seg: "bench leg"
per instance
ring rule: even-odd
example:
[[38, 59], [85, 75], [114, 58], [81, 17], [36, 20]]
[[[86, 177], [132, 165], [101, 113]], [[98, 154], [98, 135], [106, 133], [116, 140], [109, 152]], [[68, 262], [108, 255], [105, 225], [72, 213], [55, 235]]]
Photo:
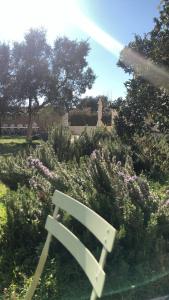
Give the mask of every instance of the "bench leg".
[[31, 300], [34, 294], [35, 290], [37, 286], [41, 275], [47, 258], [50, 244], [51, 240], [51, 236], [52, 237], [50, 233], [49, 232], [44, 246], [41, 254], [37, 268], [34, 276], [30, 287], [25, 298], [25, 300]]

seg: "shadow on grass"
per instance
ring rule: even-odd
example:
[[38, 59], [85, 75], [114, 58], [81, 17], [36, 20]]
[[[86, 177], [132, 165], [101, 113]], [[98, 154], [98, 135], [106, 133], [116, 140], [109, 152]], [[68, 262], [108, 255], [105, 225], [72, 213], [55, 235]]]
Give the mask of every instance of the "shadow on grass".
[[31, 142], [27, 142], [25, 138], [23, 137], [18, 137], [14, 138], [8, 137], [3, 138], [4, 137], [0, 138], [0, 155], [2, 156], [6, 156], [15, 155], [20, 151], [27, 150], [30, 146], [32, 147], [36, 147], [40, 142], [41, 141], [37, 140]]

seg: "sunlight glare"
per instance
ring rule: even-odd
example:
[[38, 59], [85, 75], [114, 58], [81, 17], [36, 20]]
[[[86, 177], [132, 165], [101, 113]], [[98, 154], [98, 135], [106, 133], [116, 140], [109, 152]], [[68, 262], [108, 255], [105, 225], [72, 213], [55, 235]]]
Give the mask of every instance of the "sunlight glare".
[[94, 40], [99, 44], [109, 51], [114, 55], [118, 57], [120, 53], [120, 52], [124, 47], [124, 45], [112, 37], [98, 26], [81, 12], [77, 5], [74, 5], [71, 9], [72, 20], [80, 29], [86, 33]]
[[73, 7], [77, 5], [76, 0], [35, 0], [28, 0], [30, 1], [22, 0], [14, 0], [16, 1], [7, 0], [2, 2], [0, 0], [1, 6], [0, 31], [0, 38], [8, 41], [21, 40], [25, 32], [32, 28], [44, 27], [53, 39], [58, 35], [62, 35], [66, 34], [66, 29], [70, 26], [70, 22], [71, 16], [69, 12], [73, 12]]
[[[145, 58], [141, 55], [131, 49], [126, 48], [124, 52], [123, 59], [124, 64], [128, 66], [132, 66], [135, 72], [135, 74], [139, 75], [143, 77], [156, 87], [159, 88], [164, 88], [167, 93], [169, 93], [169, 74], [167, 70], [163, 67], [155, 64], [150, 60]], [[114, 55], [119, 58], [120, 53], [123, 48], [124, 50], [124, 45], [104, 31], [98, 26], [88, 18], [80, 12], [77, 6], [76, 6], [73, 13], [74, 17], [74, 22], [86, 33], [91, 37], [99, 44], [110, 52]]]

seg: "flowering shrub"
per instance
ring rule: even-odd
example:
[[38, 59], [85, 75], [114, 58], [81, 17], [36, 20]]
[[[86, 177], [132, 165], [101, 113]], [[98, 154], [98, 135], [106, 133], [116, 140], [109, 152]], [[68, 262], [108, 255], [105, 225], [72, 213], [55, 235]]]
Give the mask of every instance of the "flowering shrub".
[[30, 158], [29, 156], [27, 160], [28, 162], [28, 167], [35, 168], [46, 177], [50, 180], [51, 179], [55, 179], [58, 177], [45, 166], [43, 164], [39, 159], [35, 159], [30, 156]]
[[15, 157], [5, 157], [1, 159], [0, 170], [0, 175], [1, 181], [11, 188], [16, 190], [19, 182], [22, 185], [28, 185], [29, 180], [32, 174], [31, 170], [26, 167], [26, 163], [27, 155], [23, 153], [23, 155], [20, 155], [20, 154]]
[[[3, 158], [0, 167], [0, 178], [17, 191], [10, 191], [3, 197], [3, 206], [5, 210], [6, 221], [3, 227], [3, 239], [1, 239], [0, 255], [4, 256], [2, 261], [0, 258], [0, 270], [6, 270], [7, 280], [0, 271], [0, 280], [2, 287], [8, 287], [5, 296], [14, 291], [24, 297], [24, 289], [17, 290], [14, 282], [19, 282], [20, 288], [24, 283], [26, 288], [28, 283], [27, 276], [31, 276], [37, 262], [35, 258], [39, 255], [46, 233], [44, 226], [47, 215], [52, 211], [51, 197], [55, 189], [62, 191], [80, 201], [100, 214], [118, 230], [113, 257], [119, 267], [122, 260], [128, 269], [146, 261], [150, 262], [154, 257], [157, 265], [163, 267], [167, 264], [169, 232], [169, 194], [166, 189], [166, 197], [159, 198], [157, 193], [152, 193], [146, 177], [139, 173], [144, 169], [141, 163], [145, 163], [146, 175], [149, 169], [146, 167], [152, 165], [152, 170], [157, 170], [156, 165], [167, 170], [167, 165], [165, 161], [160, 164], [163, 147], [158, 151], [158, 143], [149, 145], [149, 141], [142, 137], [140, 143], [138, 139], [134, 145], [124, 145], [114, 131], [108, 132], [104, 127], [88, 135], [85, 130], [78, 139], [73, 140], [69, 132], [62, 129], [54, 129], [48, 142], [41, 144], [27, 153], [8, 158]], [[55, 286], [55, 265], [57, 269], [57, 279], [60, 274], [56, 262], [53, 269], [42, 278], [42, 284], [37, 293], [37, 298], [45, 299], [54, 295], [58, 297], [59, 290], [57, 284]], [[70, 217], [63, 213], [63, 220], [82, 240], [86, 244], [96, 252], [98, 246], [86, 231]], [[60, 257], [63, 253], [63, 249], [57, 243], [57, 252]], [[56, 243], [52, 243], [52, 257], [56, 257], [55, 252]], [[68, 260], [67, 254], [63, 254], [63, 261]], [[135, 146], [135, 157], [132, 151]], [[159, 155], [155, 156], [156, 150]], [[8, 253], [7, 258], [4, 253]]]
[[[118, 231], [118, 242], [120, 246], [118, 251], [128, 254], [128, 259], [136, 259], [142, 255], [147, 255], [156, 249], [153, 245], [157, 231], [162, 236], [168, 225], [166, 210], [168, 206], [167, 198], [162, 206], [157, 196], [151, 192], [146, 177], [135, 173], [136, 160], [133, 167], [131, 156], [132, 152], [129, 146], [125, 146], [119, 139], [114, 132], [109, 132], [104, 128], [95, 131], [90, 137], [85, 131], [78, 140], [72, 141], [68, 132], [60, 129], [55, 130], [48, 143], [43, 143], [34, 150], [30, 151], [29, 155], [13, 158], [10, 160], [4, 160], [3, 165], [3, 171], [0, 166], [0, 171], [6, 181], [15, 184], [16, 189], [18, 182], [20, 186], [27, 185], [37, 198], [37, 203], [44, 203], [40, 209], [42, 214], [47, 215], [47, 206], [49, 202], [45, 200], [50, 198], [55, 189], [61, 190], [95, 210], [112, 224]], [[71, 219], [72, 228], [78, 229]], [[66, 214], [63, 220], [68, 221]], [[39, 223], [44, 221], [39, 217]], [[59, 144], [59, 139], [62, 139], [61, 144]], [[163, 238], [167, 238], [166, 232]], [[65, 140], [67, 146], [63, 145]], [[12, 199], [10, 203], [12, 207]], [[140, 239], [142, 242], [140, 246]]]

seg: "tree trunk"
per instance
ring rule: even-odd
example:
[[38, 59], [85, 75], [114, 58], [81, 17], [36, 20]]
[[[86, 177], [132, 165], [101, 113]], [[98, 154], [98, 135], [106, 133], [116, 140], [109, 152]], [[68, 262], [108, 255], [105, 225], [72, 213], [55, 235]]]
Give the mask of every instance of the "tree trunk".
[[32, 114], [32, 103], [31, 99], [29, 99], [28, 114], [28, 125], [27, 132], [27, 136], [26, 138], [28, 142], [31, 142], [32, 140], [32, 125], [33, 121]]

